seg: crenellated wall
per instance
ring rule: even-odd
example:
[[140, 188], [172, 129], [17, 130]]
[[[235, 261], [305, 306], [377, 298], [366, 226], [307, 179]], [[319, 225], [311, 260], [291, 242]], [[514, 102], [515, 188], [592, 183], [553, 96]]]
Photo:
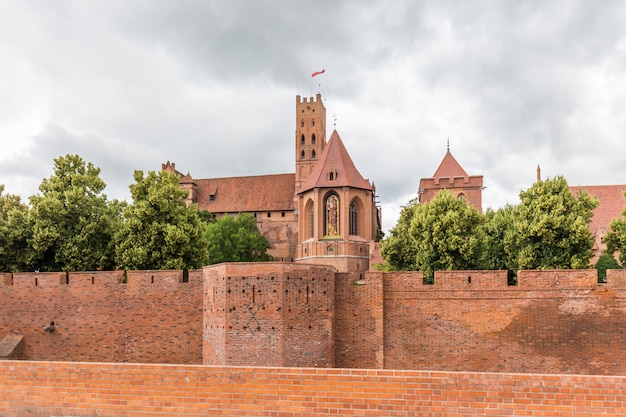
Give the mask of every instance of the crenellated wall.
[[0, 338], [7, 334], [20, 334], [24, 336], [24, 357], [35, 360], [174, 363], [200, 363], [202, 358], [202, 271], [189, 271], [188, 279], [184, 279], [182, 271], [128, 271], [126, 278], [123, 271], [109, 272], [57, 273], [28, 273], [4, 274], [0, 286], [0, 303], [2, 310], [0, 317]]
[[133, 362], [232, 365], [253, 365], [494, 372], [626, 375], [626, 270], [608, 270], [606, 283], [597, 283], [596, 270], [519, 271], [517, 285], [509, 285], [506, 271], [436, 271], [434, 285], [424, 285], [422, 272], [400, 272], [336, 273], [332, 267], [284, 263], [240, 264], [215, 265], [185, 275], [180, 271], [151, 271], [15, 274], [0, 274], [0, 342], [14, 334], [3, 343], [3, 356], [39, 360], [107, 362]]

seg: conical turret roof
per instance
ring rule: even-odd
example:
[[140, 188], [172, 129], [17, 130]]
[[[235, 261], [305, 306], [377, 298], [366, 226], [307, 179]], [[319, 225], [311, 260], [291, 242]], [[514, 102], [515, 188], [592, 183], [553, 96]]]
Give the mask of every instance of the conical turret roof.
[[336, 130], [334, 130], [318, 161], [298, 192], [299, 194], [314, 188], [318, 188], [349, 187], [369, 190], [373, 190], [372, 185], [358, 172], [345, 147]]

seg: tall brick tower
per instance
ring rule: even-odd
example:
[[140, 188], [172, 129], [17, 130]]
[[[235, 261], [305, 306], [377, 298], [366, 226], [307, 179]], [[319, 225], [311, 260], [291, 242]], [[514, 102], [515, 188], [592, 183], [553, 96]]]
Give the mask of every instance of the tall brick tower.
[[326, 144], [326, 109], [322, 101], [321, 94], [318, 93], [315, 98], [303, 98], [299, 95], [296, 96], [296, 123], [295, 138], [296, 144], [295, 148], [296, 152], [295, 159], [296, 164], [295, 191], [297, 192], [312, 170], [322, 153]]

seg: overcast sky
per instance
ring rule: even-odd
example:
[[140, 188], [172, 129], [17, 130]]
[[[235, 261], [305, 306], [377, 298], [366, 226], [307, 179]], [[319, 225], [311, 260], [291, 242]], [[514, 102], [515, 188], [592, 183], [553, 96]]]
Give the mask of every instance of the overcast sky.
[[[134, 170], [159, 170], [166, 161], [174, 162], [179, 171], [203, 178], [294, 172], [295, 96], [322, 93], [327, 110], [329, 138], [336, 115], [336, 127], [361, 174], [376, 184], [386, 231], [396, 223], [399, 207], [415, 196], [420, 178], [432, 176], [444, 155], [448, 137], [452, 153], [470, 175], [484, 175], [483, 208], [519, 202], [519, 192], [534, 183], [538, 163], [544, 177], [562, 175], [573, 185], [626, 184], [626, 1], [343, 1], [331, 0], [125, 1], [0, 0], [0, 182], [8, 193], [21, 195], [24, 200], [37, 193], [40, 182], [51, 175], [54, 158], [75, 153], [100, 168], [108, 198], [128, 199]], [[325, 74], [311, 79], [311, 72], [325, 69]]]

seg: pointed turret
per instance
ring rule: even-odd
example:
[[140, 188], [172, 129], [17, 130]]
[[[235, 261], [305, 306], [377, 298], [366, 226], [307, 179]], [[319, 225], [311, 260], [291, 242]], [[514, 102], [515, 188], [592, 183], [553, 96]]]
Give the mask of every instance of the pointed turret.
[[482, 200], [483, 176], [469, 176], [449, 150], [449, 142], [443, 159], [432, 177], [420, 179], [418, 194], [419, 203], [425, 203], [436, 197], [440, 190], [447, 189], [456, 197], [464, 200], [475, 207], [482, 212]]
[[314, 188], [335, 187], [350, 187], [373, 191], [372, 185], [359, 173], [349, 155], [338, 133], [334, 130], [328, 143], [314, 168], [300, 188], [298, 195]]

